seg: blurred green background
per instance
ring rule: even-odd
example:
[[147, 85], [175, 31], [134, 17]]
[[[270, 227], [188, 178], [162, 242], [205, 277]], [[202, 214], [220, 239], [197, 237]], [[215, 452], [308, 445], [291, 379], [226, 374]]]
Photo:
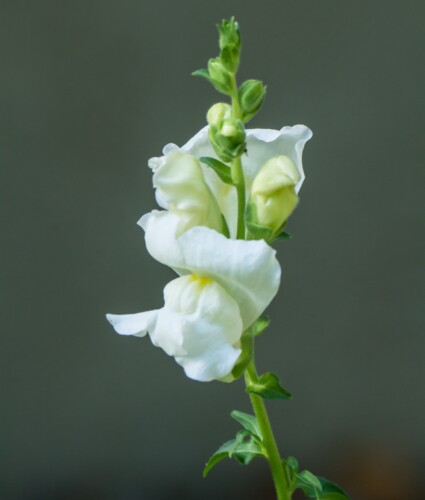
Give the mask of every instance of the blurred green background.
[[225, 461], [204, 480], [200, 476], [208, 456], [239, 427], [229, 416], [231, 409], [250, 410], [242, 384], [202, 383], [187, 380], [181, 368], [146, 339], [118, 337], [104, 319], [105, 312], [136, 312], [161, 306], [163, 286], [175, 275], [148, 256], [137, 219], [155, 206], [147, 160], [160, 154], [166, 142], [182, 144], [204, 125], [206, 109], [220, 98], [207, 82], [189, 76], [217, 52], [216, 22], [234, 15], [240, 21], [244, 43], [240, 78], [261, 78], [268, 86], [267, 102], [251, 126], [273, 128], [302, 123], [315, 132], [304, 153], [305, 180], [300, 203], [287, 228], [295, 238], [278, 246], [283, 272], [282, 288], [269, 310], [273, 326], [257, 343], [258, 370], [275, 370], [295, 398], [290, 402], [270, 402], [270, 412], [283, 455], [296, 455], [303, 466], [343, 484], [355, 499], [424, 499], [425, 491], [420, 471], [425, 464], [424, 317], [425, 250], [424, 185], [425, 2], [417, 1], [263, 0], [170, 1], [154, 0], [0, 1], [0, 90], [1, 346], [0, 498], [8, 500], [66, 500], [273, 499], [267, 466], [261, 460], [247, 468]]

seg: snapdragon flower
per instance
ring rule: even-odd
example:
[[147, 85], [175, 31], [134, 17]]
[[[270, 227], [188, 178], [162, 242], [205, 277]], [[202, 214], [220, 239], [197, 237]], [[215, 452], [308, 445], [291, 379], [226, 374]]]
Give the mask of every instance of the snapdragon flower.
[[156, 199], [160, 206], [178, 215], [180, 219], [178, 233], [181, 234], [191, 227], [201, 225], [222, 231], [223, 221], [218, 204], [205, 181], [202, 169], [199, 160], [193, 156], [177, 148], [169, 147], [161, 158], [151, 158], [148, 163], [153, 172], [153, 184], [156, 189]]
[[160, 347], [183, 367], [187, 376], [198, 381], [209, 381], [226, 377], [231, 371], [241, 353], [240, 344], [241, 335], [262, 313], [276, 294], [280, 283], [280, 267], [275, 255], [275, 251], [263, 241], [230, 240], [211, 228], [198, 226], [189, 229], [182, 236], [177, 236], [180, 222], [179, 215], [166, 211], [154, 211], [143, 216], [139, 224], [145, 229], [147, 249], [154, 258], [177, 271], [181, 276], [167, 285], [164, 290], [164, 305], [162, 309], [127, 315], [107, 315], [108, 319], [118, 333], [125, 335], [145, 336], [148, 332], [154, 345]]

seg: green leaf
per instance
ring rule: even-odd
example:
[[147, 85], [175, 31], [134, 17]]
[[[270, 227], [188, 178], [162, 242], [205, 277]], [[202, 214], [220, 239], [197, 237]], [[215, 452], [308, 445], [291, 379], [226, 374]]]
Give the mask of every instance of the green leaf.
[[281, 233], [274, 237], [271, 241], [271, 243], [275, 242], [275, 241], [292, 239], [293, 238], [292, 235], [284, 231], [281, 232]]
[[257, 456], [264, 456], [265, 453], [262, 447], [254, 437], [247, 430], [242, 430], [237, 433], [236, 438], [223, 444], [213, 455], [205, 466], [203, 473], [204, 478], [214, 466], [226, 458], [235, 458], [240, 464], [247, 465]]
[[231, 412], [231, 417], [235, 420], [239, 422], [248, 432], [257, 437], [261, 440], [262, 438], [261, 431], [256, 417], [255, 416], [239, 411], [235, 410]]
[[336, 484], [322, 477], [317, 476], [321, 484], [322, 488], [322, 492], [321, 500], [346, 500], [350, 498], [345, 491], [340, 487]]
[[315, 475], [308, 471], [304, 470], [296, 475], [296, 488], [300, 488], [308, 498], [315, 498], [318, 500], [322, 500], [322, 486], [319, 479]]
[[269, 317], [266, 315], [262, 315], [256, 320], [252, 326], [253, 332], [254, 337], [255, 337], [261, 334], [269, 325], [271, 321]]
[[214, 170], [218, 176], [223, 182], [227, 184], [234, 185], [231, 175], [231, 170], [229, 166], [222, 162], [216, 159], [209, 157], [200, 157], [199, 160]]
[[203, 477], [206, 477], [210, 470], [218, 463], [224, 459], [229, 457], [229, 451], [233, 449], [235, 439], [227, 442], [222, 445], [211, 457], [207, 463], [203, 471]]
[[286, 463], [291, 470], [292, 471], [296, 474], [297, 474], [299, 469], [299, 465], [298, 461], [295, 457], [291, 456], [290, 456], [286, 459]]
[[291, 399], [292, 397], [291, 393], [290, 393], [281, 387], [279, 377], [275, 374], [270, 372], [264, 374], [259, 377], [258, 381], [254, 382], [250, 384], [246, 387], [247, 392], [256, 394], [260, 396], [264, 399], [285, 399], [283, 400]]

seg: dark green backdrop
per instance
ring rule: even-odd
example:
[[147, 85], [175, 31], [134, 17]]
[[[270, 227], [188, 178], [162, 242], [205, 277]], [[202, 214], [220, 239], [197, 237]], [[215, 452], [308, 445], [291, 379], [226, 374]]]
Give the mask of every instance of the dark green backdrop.
[[0, 114], [1, 210], [1, 351], [0, 498], [8, 500], [59, 499], [272, 499], [266, 465], [260, 462], [247, 469], [228, 462], [201, 480], [202, 467], [211, 452], [238, 429], [228, 414], [233, 409], [249, 410], [242, 384], [199, 383], [186, 379], [181, 368], [146, 339], [119, 338], [104, 319], [105, 312], [134, 312], [161, 306], [163, 288], [174, 274], [151, 259], [144, 247], [143, 232], [135, 225], [140, 215], [155, 207], [147, 160], [169, 142], [182, 144], [204, 125], [205, 110], [219, 97], [207, 83], [189, 75], [217, 53], [216, 21], [234, 14], [241, 24], [244, 43], [241, 77], [260, 78], [268, 85], [268, 99], [252, 126], [274, 128], [303, 122], [315, 132], [303, 155], [306, 177], [300, 205], [287, 228], [296, 238], [278, 246], [283, 272], [283, 287], [270, 308], [272, 327], [258, 342], [258, 369], [276, 371], [295, 396], [292, 402], [271, 402], [271, 416], [283, 454], [295, 454], [305, 466], [343, 483], [356, 499], [381, 499], [372, 489], [377, 480], [392, 485], [393, 498], [422, 498], [419, 470], [425, 459], [424, 406], [424, 261], [424, 87], [425, 9], [423, 1], [241, 0], [2, 1], [0, 7], [1, 110]]

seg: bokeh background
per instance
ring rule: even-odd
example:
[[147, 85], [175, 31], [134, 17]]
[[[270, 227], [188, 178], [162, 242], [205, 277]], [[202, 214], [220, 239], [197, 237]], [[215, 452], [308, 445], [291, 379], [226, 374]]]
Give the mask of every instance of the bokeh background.
[[252, 126], [274, 128], [303, 122], [315, 133], [305, 150], [304, 165], [307, 177], [301, 193], [301, 202], [288, 227], [295, 239], [278, 244], [284, 284], [270, 308], [272, 327], [258, 342], [257, 353], [259, 371], [275, 370], [295, 397], [291, 402], [270, 402], [270, 412], [283, 455], [296, 455], [303, 467], [341, 483], [355, 500], [425, 499], [422, 473], [425, 463], [424, 178], [425, 2], [420, 1], [377, 0], [373, 2], [312, 1], [190, 0], [111, 0], [35, 1], [0, 1], [0, 87], [1, 349], [0, 499], [13, 500], [66, 500], [273, 499], [267, 466], [261, 460], [247, 468], [225, 461], [204, 480], [200, 476], [207, 457], [239, 428], [228, 416], [232, 409], [250, 411], [242, 383], [199, 383], [186, 379], [181, 368], [146, 339], [118, 337], [104, 319], [105, 312], [136, 312], [161, 306], [163, 287], [174, 275], [147, 255], [137, 219], [155, 206], [147, 159], [159, 155], [166, 142], [182, 144], [204, 125], [206, 109], [221, 97], [204, 81], [189, 75], [217, 53], [216, 22], [235, 14], [245, 40], [240, 78], [261, 78], [268, 86], [267, 100]]

